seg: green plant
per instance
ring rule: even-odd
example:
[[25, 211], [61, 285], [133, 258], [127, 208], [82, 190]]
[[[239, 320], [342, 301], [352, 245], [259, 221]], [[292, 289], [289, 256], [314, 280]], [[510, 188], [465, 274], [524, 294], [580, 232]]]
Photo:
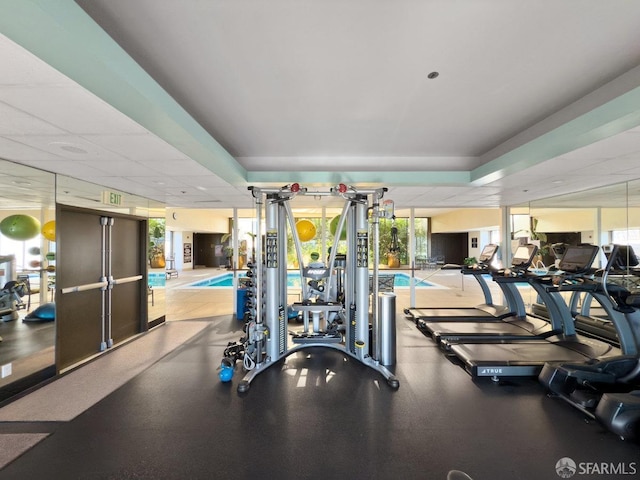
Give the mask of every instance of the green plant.
[[148, 257], [149, 263], [152, 268], [163, 268], [165, 265], [165, 244], [164, 240], [165, 234], [165, 224], [163, 219], [150, 218], [148, 223], [149, 227], [149, 238]]
[[157, 257], [164, 256], [164, 245], [165, 229], [164, 220], [151, 218], [149, 221], [149, 238], [150, 236], [148, 254], [150, 260]]
[[476, 258], [477, 257], [466, 257], [463, 262], [465, 263], [463, 264], [469, 266], [477, 264], [478, 262]]
[[550, 247], [547, 243], [547, 237], [546, 233], [538, 232], [537, 229], [538, 223], [538, 219], [534, 217], [530, 217], [530, 226], [531, 240], [539, 240], [540, 243], [539, 254], [543, 256], [549, 255], [550, 251]]

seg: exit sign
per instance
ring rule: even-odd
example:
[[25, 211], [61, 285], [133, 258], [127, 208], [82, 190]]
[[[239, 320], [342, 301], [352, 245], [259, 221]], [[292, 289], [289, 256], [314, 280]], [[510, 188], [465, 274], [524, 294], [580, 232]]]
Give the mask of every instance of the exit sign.
[[104, 204], [117, 206], [121, 206], [122, 204], [123, 198], [122, 194], [115, 192], [107, 191], [103, 191], [103, 197], [102, 199]]

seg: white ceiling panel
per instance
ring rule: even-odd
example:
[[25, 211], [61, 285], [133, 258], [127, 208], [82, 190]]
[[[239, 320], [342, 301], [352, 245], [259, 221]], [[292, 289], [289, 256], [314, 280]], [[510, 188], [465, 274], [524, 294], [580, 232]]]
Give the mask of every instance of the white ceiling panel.
[[47, 160], [51, 161], [64, 159], [62, 156], [56, 155], [22, 143], [20, 139], [14, 140], [0, 136], [0, 158], [17, 162], [23, 162], [31, 160]]
[[34, 135], [9, 136], [4, 137], [21, 144], [71, 160], [75, 160], [94, 161], [98, 163], [115, 159], [125, 159], [116, 153], [112, 152], [86, 140], [82, 137], [74, 135]]
[[161, 139], [147, 132], [138, 134], [108, 135], [104, 134], [98, 135], [82, 135], [82, 137], [92, 143], [110, 151], [115, 152], [128, 159], [139, 162], [149, 162], [172, 161], [178, 160], [185, 161], [189, 158]]
[[29, 135], [33, 134], [40, 135], [58, 135], [67, 133], [62, 130], [47, 122], [45, 122], [29, 114], [16, 109], [4, 103], [0, 102], [0, 135]]
[[144, 129], [92, 94], [74, 85], [64, 86], [34, 85], [36, 86], [13, 86], [0, 89], [0, 100], [18, 109], [29, 113], [70, 133], [78, 135], [89, 134], [140, 134], [145, 133]]
[[23, 160], [23, 164], [49, 172], [61, 174], [83, 179], [88, 179], [104, 174], [92, 164], [85, 162], [80, 162], [62, 159], [51, 160], [50, 158], [45, 160]]

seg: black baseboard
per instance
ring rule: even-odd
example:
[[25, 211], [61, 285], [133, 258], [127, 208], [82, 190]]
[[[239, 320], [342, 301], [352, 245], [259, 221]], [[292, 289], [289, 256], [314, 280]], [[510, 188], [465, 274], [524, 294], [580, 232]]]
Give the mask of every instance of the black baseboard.
[[149, 322], [148, 323], [148, 328], [151, 329], [163, 323], [165, 323], [166, 319], [166, 316], [162, 316]]
[[26, 376], [0, 388], [0, 403], [10, 399], [14, 400], [16, 398], [21, 394], [41, 383], [55, 377], [56, 373], [56, 369], [54, 365], [50, 365], [50, 366]]

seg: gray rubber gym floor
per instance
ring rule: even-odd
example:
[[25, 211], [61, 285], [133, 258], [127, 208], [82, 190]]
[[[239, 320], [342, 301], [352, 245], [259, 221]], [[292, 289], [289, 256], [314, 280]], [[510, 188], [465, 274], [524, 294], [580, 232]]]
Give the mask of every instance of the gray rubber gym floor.
[[[44, 434], [33, 447], [0, 471], [0, 478], [23, 479], [444, 479], [450, 469], [464, 470], [476, 480], [515, 479], [557, 479], [556, 462], [565, 457], [581, 462], [623, 463], [640, 471], [640, 446], [623, 442], [558, 399], [547, 398], [536, 380], [523, 379], [499, 385], [486, 381], [473, 382], [463, 369], [447, 360], [435, 345], [402, 316], [397, 316], [398, 360], [395, 370], [401, 387], [394, 392], [376, 372], [332, 349], [313, 349], [297, 353], [258, 376], [247, 393], [241, 396], [235, 391], [242, 374], [237, 372], [231, 383], [220, 383], [216, 370], [227, 342], [240, 338], [240, 324], [227, 316], [214, 318], [205, 329], [80, 414], [67, 421], [3, 421], [2, 432]], [[576, 478], [631, 478], [627, 475], [576, 475]]]

